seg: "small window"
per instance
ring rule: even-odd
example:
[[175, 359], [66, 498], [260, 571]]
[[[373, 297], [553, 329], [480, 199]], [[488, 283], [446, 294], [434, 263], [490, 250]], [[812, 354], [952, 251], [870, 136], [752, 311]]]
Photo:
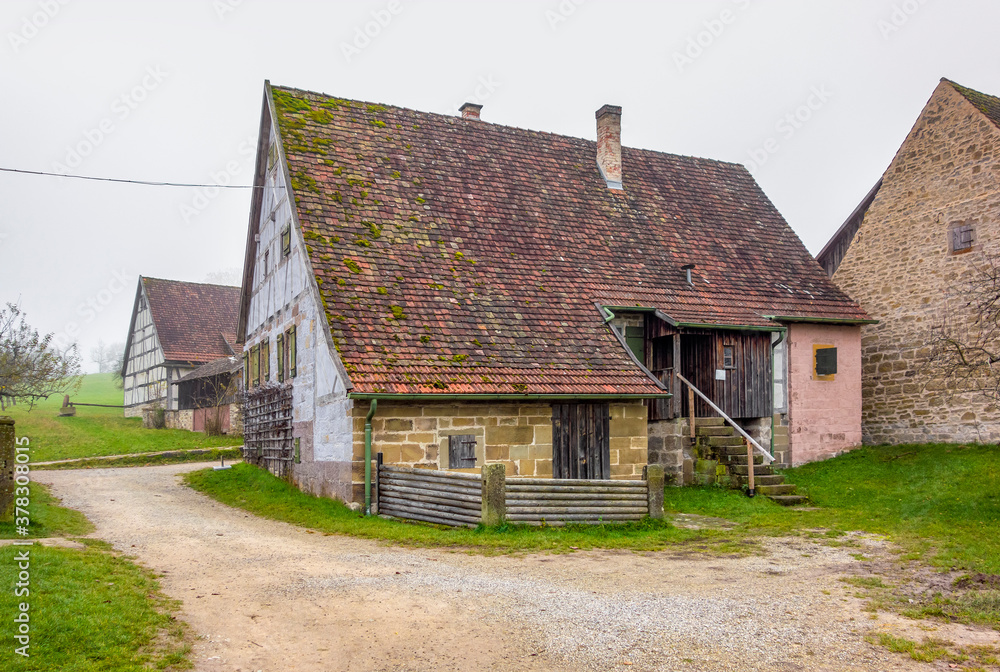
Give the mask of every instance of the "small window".
[[260, 373], [261, 379], [265, 382], [269, 380], [270, 369], [269, 344], [269, 339], [261, 342], [260, 345]]
[[279, 383], [284, 381], [285, 366], [284, 357], [285, 353], [284, 340], [284, 335], [280, 333], [276, 336], [277, 354], [276, 360], [277, 370], [277, 379]]
[[291, 233], [290, 224], [282, 230], [281, 235], [281, 248], [283, 256], [287, 256], [290, 254], [291, 240]]
[[837, 370], [837, 348], [829, 345], [814, 345], [814, 377], [818, 380], [833, 380]]
[[269, 250], [265, 250], [263, 260], [263, 271], [265, 277], [269, 274]]
[[259, 365], [260, 360], [259, 351], [259, 346], [255, 345], [251, 348], [250, 355], [250, 387], [257, 387], [259, 384], [259, 374], [260, 370]]
[[274, 167], [277, 160], [277, 151], [276, 144], [272, 143], [269, 147], [268, 152], [268, 170]]
[[295, 378], [297, 369], [296, 360], [296, 328], [293, 324], [285, 333], [285, 346], [287, 350], [288, 363], [287, 374], [289, 378]]
[[644, 363], [645, 359], [645, 354], [644, 350], [645, 344], [645, 331], [643, 326], [626, 326], [624, 335], [628, 346], [640, 363]]
[[972, 222], [956, 222], [951, 225], [950, 230], [950, 250], [952, 254], [957, 254], [967, 252], [972, 250], [974, 242], [974, 228]]
[[723, 369], [736, 369], [735, 360], [735, 347], [732, 345], [723, 345]]
[[475, 451], [476, 447], [476, 439], [475, 435], [468, 435], [453, 435], [449, 437], [449, 468], [455, 469], [460, 468], [474, 468], [476, 465]]
[[248, 353], [244, 352], [243, 357], [243, 385], [244, 389], [248, 389], [250, 386], [250, 358]]

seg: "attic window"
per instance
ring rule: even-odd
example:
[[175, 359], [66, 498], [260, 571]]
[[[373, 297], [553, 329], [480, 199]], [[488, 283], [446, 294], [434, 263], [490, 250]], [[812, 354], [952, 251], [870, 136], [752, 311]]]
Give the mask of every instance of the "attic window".
[[290, 225], [287, 225], [281, 232], [281, 246], [282, 256], [287, 256], [290, 254], [291, 238], [290, 229]]
[[950, 241], [949, 239], [950, 251], [953, 254], [958, 254], [968, 252], [972, 250], [974, 241], [974, 227], [972, 223], [968, 221], [955, 222], [950, 225]]

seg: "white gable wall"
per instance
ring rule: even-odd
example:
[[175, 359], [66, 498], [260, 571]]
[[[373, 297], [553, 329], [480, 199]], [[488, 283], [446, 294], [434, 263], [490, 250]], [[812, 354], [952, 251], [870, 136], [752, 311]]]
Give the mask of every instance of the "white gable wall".
[[155, 403], [162, 403], [166, 401], [168, 384], [163, 352], [158, 340], [145, 292], [140, 288], [129, 350], [126, 354], [125, 374], [123, 380], [125, 414], [127, 418], [141, 415], [143, 407]]
[[[268, 163], [257, 230], [258, 238], [247, 318], [245, 352], [267, 339], [269, 343], [270, 383], [277, 383], [277, 335], [285, 332], [294, 324], [296, 328], [297, 375], [291, 381], [293, 392], [293, 435], [300, 440], [301, 463], [292, 466], [293, 479], [304, 489], [318, 494], [351, 500], [350, 464], [353, 449], [351, 415], [352, 401], [347, 398], [345, 380], [336, 363], [326, 316], [319, 299], [301, 232], [297, 230], [285, 181], [285, 169], [278, 157], [272, 124], [270, 129]], [[292, 226], [290, 255], [282, 256], [281, 233], [286, 226]]]

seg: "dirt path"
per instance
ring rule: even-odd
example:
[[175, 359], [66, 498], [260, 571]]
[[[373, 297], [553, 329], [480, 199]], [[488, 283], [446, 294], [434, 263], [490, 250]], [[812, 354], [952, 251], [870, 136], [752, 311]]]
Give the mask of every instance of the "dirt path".
[[37, 472], [35, 478], [51, 485], [64, 504], [84, 512], [96, 526], [96, 535], [161, 573], [164, 592], [183, 601], [183, 616], [198, 636], [193, 655], [197, 671], [385, 671], [684, 670], [776, 670], [929, 670], [935, 668], [871, 646], [862, 639], [873, 623], [838, 577], [858, 570], [850, 549], [824, 547], [801, 540], [770, 541], [767, 557], [731, 558], [666, 553], [581, 552], [568, 555], [485, 557], [443, 551], [399, 549], [349, 537], [327, 536], [251, 516], [218, 503], [181, 485], [177, 474], [206, 466], [191, 464], [140, 468]]

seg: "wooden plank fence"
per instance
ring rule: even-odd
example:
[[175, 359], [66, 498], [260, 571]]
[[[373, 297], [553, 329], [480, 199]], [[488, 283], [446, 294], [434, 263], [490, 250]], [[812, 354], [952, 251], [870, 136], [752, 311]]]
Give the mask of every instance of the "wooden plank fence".
[[491, 519], [531, 525], [563, 525], [570, 522], [595, 524], [637, 521], [647, 516], [663, 518], [663, 475], [661, 466], [648, 467], [647, 480], [625, 481], [569, 479], [518, 478], [505, 479], [501, 473], [499, 487], [503, 489], [502, 511], [487, 511], [489, 503], [484, 501], [486, 490], [483, 475], [392, 466], [378, 463], [375, 502], [379, 514], [400, 518], [453, 526], [477, 526], [488, 513]]

